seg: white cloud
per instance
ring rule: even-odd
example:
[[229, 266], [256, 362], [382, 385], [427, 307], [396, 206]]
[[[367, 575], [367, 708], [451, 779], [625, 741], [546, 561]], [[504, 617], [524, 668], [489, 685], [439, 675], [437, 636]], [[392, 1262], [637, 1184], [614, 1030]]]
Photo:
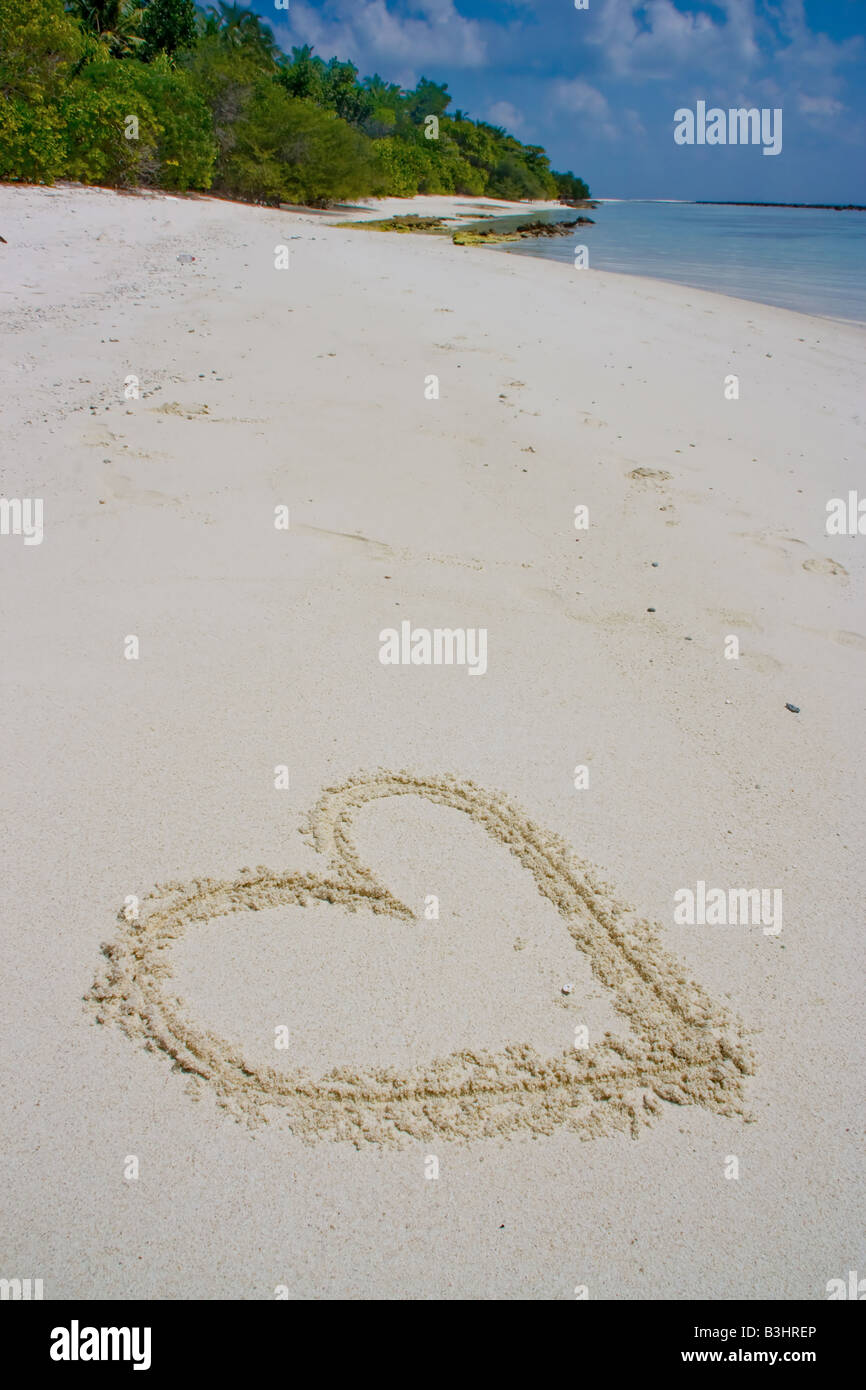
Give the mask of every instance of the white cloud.
[[609, 104], [603, 93], [582, 79], [556, 81], [552, 91], [552, 101], [554, 108], [584, 117], [584, 124], [592, 129], [593, 133], [610, 140], [616, 140], [621, 133], [612, 119]]
[[437, 65], [447, 63], [451, 66], [473, 68], [485, 64], [487, 52], [480, 25], [459, 15], [453, 0], [414, 0], [411, 15], [400, 5], [383, 0], [329, 0], [317, 7], [293, 0], [286, 24], [274, 24], [275, 35], [284, 46], [311, 44], [320, 56], [328, 58], [334, 54], [359, 64], [363, 75], [377, 67], [388, 66], [388, 76], [398, 64], [405, 70], [421, 70], [434, 78]]
[[567, 110], [588, 115], [595, 120], [602, 120], [607, 118], [609, 111], [608, 102], [602, 93], [581, 78], [568, 81], [555, 82], [553, 89], [553, 100], [556, 105]]
[[802, 93], [798, 99], [798, 108], [804, 115], [828, 118], [832, 118], [842, 113], [845, 109], [844, 104], [830, 97], [813, 97]]
[[706, 12], [682, 12], [669, 0], [648, 0], [640, 6], [636, 0], [606, 0], [587, 41], [601, 49], [605, 67], [619, 77], [634, 75], [664, 78], [676, 76], [676, 69], [683, 69], [693, 74], [697, 71], [714, 71], [720, 74], [740, 71], [751, 66], [760, 56], [756, 35], [754, 0], [715, 0], [713, 10], [724, 12], [724, 21], [718, 23]]
[[487, 112], [486, 119], [491, 124], [505, 128], [509, 133], [518, 134], [525, 126], [525, 118], [522, 112], [511, 103], [507, 101], [499, 101], [490, 106]]

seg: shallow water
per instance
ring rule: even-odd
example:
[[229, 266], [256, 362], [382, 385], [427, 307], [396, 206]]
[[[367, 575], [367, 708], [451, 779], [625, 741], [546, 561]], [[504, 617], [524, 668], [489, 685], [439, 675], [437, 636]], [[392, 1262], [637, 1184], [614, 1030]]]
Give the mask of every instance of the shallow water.
[[[840, 212], [805, 209], [765, 208], [637, 201], [604, 203], [592, 210], [563, 209], [549, 214], [532, 214], [532, 218], [570, 220], [579, 215], [592, 217], [595, 225], [576, 227], [570, 235], [552, 239], [533, 239], [494, 248], [511, 254], [539, 256], [573, 266], [575, 245], [587, 246], [590, 268], [658, 278], [799, 311], [866, 322], [866, 212]], [[528, 220], [528, 216], [501, 220], [504, 226]]]

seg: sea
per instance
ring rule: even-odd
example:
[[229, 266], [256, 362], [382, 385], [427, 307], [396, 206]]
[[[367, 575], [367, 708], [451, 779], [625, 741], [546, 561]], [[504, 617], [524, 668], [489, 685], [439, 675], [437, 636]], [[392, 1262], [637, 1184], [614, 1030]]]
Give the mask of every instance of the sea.
[[[569, 236], [530, 239], [489, 248], [506, 254], [538, 256], [574, 267], [575, 246], [586, 246], [589, 268], [661, 279], [802, 312], [866, 324], [866, 211], [840, 211], [800, 208], [729, 206], [667, 201], [610, 200], [592, 209], [561, 209], [531, 216], [532, 220], [570, 220], [579, 215], [593, 218], [593, 225], [576, 227]], [[496, 219], [496, 225], [513, 226], [530, 219], [528, 215]]]

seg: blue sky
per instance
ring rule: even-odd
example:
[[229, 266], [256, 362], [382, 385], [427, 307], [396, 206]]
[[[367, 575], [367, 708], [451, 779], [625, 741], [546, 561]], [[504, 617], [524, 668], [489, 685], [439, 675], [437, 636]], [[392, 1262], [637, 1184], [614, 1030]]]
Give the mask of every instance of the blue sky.
[[[412, 86], [421, 75], [448, 83], [453, 105], [547, 148], [554, 166], [583, 176], [600, 197], [745, 198], [757, 201], [866, 202], [866, 0], [589, 0], [589, 9], [576, 11], [573, 0], [291, 0], [288, 12], [276, 8], [274, 0], [252, 0], [251, 6], [268, 20], [283, 49], [309, 42], [321, 56], [353, 60], [364, 76], [375, 71], [386, 79]], [[673, 139], [673, 111], [702, 100], [710, 107], [782, 108], [782, 153], [764, 157], [760, 147], [676, 145]]]

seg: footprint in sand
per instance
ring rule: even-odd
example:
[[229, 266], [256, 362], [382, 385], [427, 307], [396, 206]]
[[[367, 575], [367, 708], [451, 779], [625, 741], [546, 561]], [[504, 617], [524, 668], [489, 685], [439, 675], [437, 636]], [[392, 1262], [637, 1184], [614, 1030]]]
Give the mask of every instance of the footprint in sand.
[[835, 630], [828, 633], [830, 640], [839, 645], [854, 648], [861, 651], [866, 651], [866, 637], [854, 632], [842, 630]]
[[828, 557], [817, 557], [803, 561], [802, 568], [807, 571], [824, 575], [848, 577], [848, 571], [839, 563]]
[[672, 474], [665, 470], [656, 470], [645, 467], [637, 467], [628, 473], [629, 478], [636, 481], [644, 481], [658, 483], [665, 482], [671, 480]]
[[[658, 491], [662, 491], [662, 485], [671, 480], [672, 474], [666, 470], [660, 469], [652, 469], [641, 465], [631, 470], [627, 475], [630, 480], [653, 487]], [[674, 527], [680, 524], [676, 517], [676, 507], [669, 502], [658, 507], [659, 511], [672, 514], [664, 523], [670, 527]]]
[[[120, 913], [120, 934], [102, 949], [107, 961], [87, 998], [100, 1023], [114, 1022], [149, 1049], [171, 1059], [175, 1067], [211, 1086], [220, 1104], [248, 1124], [279, 1118], [300, 1137], [392, 1144], [438, 1137], [469, 1140], [521, 1131], [547, 1135], [562, 1124], [588, 1139], [626, 1128], [635, 1136], [662, 1111], [662, 1102], [700, 1105], [719, 1115], [745, 1117], [744, 1080], [755, 1068], [739, 1023], [684, 974], [681, 966], [665, 952], [656, 928], [631, 916], [562, 840], [539, 827], [512, 804], [469, 781], [381, 771], [324, 791], [306, 828], [316, 849], [328, 859], [328, 875], [257, 868], [227, 880], [202, 879], [159, 886], [142, 904], [135, 922]], [[463, 812], [515, 856], [559, 914], [577, 949], [588, 956], [594, 976], [611, 992], [614, 1009], [631, 1025], [627, 1039], [605, 1033], [601, 1042], [546, 1059], [525, 1043], [515, 1042], [499, 1052], [463, 1050], [405, 1071], [348, 1064], [319, 1077], [252, 1064], [236, 1045], [198, 1026], [172, 991], [171, 946], [193, 926], [229, 913], [322, 902], [414, 922], [416, 916], [361, 862], [351, 835], [353, 815], [377, 799], [412, 794]]]
[[209, 407], [205, 405], [197, 405], [185, 406], [178, 402], [172, 401], [154, 408], [154, 413], [179, 417], [189, 420], [209, 415]]
[[[765, 532], [745, 532], [740, 534], [743, 538], [751, 540], [763, 548], [783, 557], [787, 560], [792, 558], [791, 546], [805, 546], [804, 542], [797, 538], [779, 533]], [[802, 567], [806, 572], [847, 578], [849, 574], [843, 565], [829, 557], [816, 556], [802, 562]]]

